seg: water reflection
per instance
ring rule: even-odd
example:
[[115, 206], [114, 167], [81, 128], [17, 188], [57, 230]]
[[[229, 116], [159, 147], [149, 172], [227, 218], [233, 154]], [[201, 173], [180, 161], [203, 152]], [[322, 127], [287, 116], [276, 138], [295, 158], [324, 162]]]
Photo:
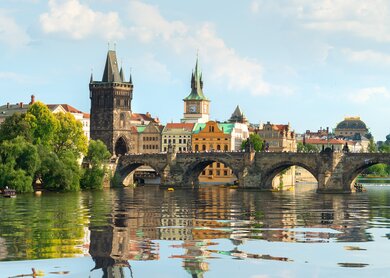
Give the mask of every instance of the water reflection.
[[[373, 250], [359, 244], [374, 242], [388, 242], [390, 225], [390, 188], [376, 188], [365, 193], [345, 195], [321, 195], [314, 192], [293, 192], [273, 193], [239, 190], [220, 187], [207, 187], [194, 190], [177, 190], [171, 192], [154, 187], [142, 187], [133, 189], [128, 188], [113, 190], [72, 194], [48, 194], [39, 198], [28, 195], [22, 195], [13, 200], [0, 199], [0, 260], [24, 260], [44, 258], [58, 258], [88, 255], [92, 258], [91, 275], [107, 277], [130, 277], [140, 262], [158, 265], [168, 260], [192, 277], [209, 276], [218, 262], [227, 260], [240, 261], [273, 261], [289, 265], [299, 261], [297, 253], [289, 253], [287, 249], [305, 249], [307, 245], [296, 247], [293, 243], [316, 243], [317, 250], [337, 243], [340, 247], [337, 252], [347, 252], [344, 258], [338, 258], [334, 265], [340, 268], [353, 268], [360, 264], [373, 265], [363, 260], [353, 261], [349, 256], [357, 254], [367, 256]], [[274, 246], [290, 247], [285, 249], [278, 249]]]
[[[108, 201], [110, 209], [104, 214], [106, 223], [90, 224], [90, 247], [89, 252], [96, 264], [93, 270], [102, 269], [105, 274], [116, 273], [117, 277], [122, 277], [123, 268], [131, 268], [127, 261], [138, 260], [158, 260], [160, 256], [158, 240], [183, 241], [179, 244], [175, 244], [170, 247], [182, 249], [184, 253], [170, 256], [174, 259], [182, 259], [184, 269], [194, 277], [201, 277], [209, 268], [209, 260], [227, 255], [233, 258], [246, 258], [267, 260], [292, 261], [292, 258], [240, 251], [238, 247], [247, 240], [263, 240], [273, 242], [288, 242], [325, 243], [333, 241], [348, 242], [365, 242], [373, 239], [368, 232], [370, 216], [368, 194], [342, 195], [319, 195], [313, 192], [302, 195], [291, 193], [272, 193], [244, 191], [222, 188], [202, 188], [193, 191], [181, 190], [170, 192], [154, 188], [142, 188], [113, 191]], [[229, 239], [237, 246], [232, 250], [222, 250], [213, 248], [217, 239]], [[95, 198], [91, 194], [89, 202], [93, 203]]]

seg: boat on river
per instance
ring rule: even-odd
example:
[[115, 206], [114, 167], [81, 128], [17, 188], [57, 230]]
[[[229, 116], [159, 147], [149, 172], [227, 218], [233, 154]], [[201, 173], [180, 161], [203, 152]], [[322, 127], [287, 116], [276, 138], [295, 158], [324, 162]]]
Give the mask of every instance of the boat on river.
[[8, 198], [14, 198], [16, 197], [16, 193], [15, 189], [12, 189], [6, 188], [2, 190], [2, 196]]

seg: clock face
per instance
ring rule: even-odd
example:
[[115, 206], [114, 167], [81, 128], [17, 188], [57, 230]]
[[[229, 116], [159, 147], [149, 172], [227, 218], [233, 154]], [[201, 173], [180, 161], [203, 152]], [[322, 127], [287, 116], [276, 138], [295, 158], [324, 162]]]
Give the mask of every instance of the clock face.
[[189, 112], [191, 113], [195, 113], [196, 111], [196, 105], [195, 104], [191, 104], [190, 106], [189, 104]]

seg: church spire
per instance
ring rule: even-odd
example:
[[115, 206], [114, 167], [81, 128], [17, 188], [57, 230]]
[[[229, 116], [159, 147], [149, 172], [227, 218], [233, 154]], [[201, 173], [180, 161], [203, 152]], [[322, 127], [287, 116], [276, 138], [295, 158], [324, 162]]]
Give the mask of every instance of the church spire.
[[202, 75], [199, 64], [199, 59], [198, 55], [197, 55], [195, 67], [194, 71], [192, 71], [191, 82], [191, 91], [190, 95], [185, 98], [184, 100], [209, 100], [204, 96], [203, 91], [203, 84]]

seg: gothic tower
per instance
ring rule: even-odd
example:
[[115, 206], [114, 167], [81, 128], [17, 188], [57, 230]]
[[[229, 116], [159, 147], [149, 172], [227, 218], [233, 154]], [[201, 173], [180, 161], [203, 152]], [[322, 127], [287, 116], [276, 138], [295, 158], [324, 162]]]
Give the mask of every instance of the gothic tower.
[[125, 80], [122, 68], [119, 70], [115, 51], [109, 49], [104, 70], [102, 81], [94, 81], [92, 74], [89, 86], [90, 91], [91, 109], [91, 116], [90, 125], [91, 139], [103, 141], [112, 155], [122, 155], [128, 152], [130, 145], [129, 132], [130, 134], [131, 103], [133, 95], [133, 87], [131, 75], [128, 82]]
[[202, 74], [199, 68], [198, 58], [197, 56], [196, 62], [195, 69], [192, 73], [191, 82], [191, 91], [189, 95], [184, 99], [183, 98], [184, 104], [184, 116], [181, 121], [185, 123], [204, 123], [209, 121], [209, 107], [210, 101], [204, 96], [203, 91], [203, 85]]

